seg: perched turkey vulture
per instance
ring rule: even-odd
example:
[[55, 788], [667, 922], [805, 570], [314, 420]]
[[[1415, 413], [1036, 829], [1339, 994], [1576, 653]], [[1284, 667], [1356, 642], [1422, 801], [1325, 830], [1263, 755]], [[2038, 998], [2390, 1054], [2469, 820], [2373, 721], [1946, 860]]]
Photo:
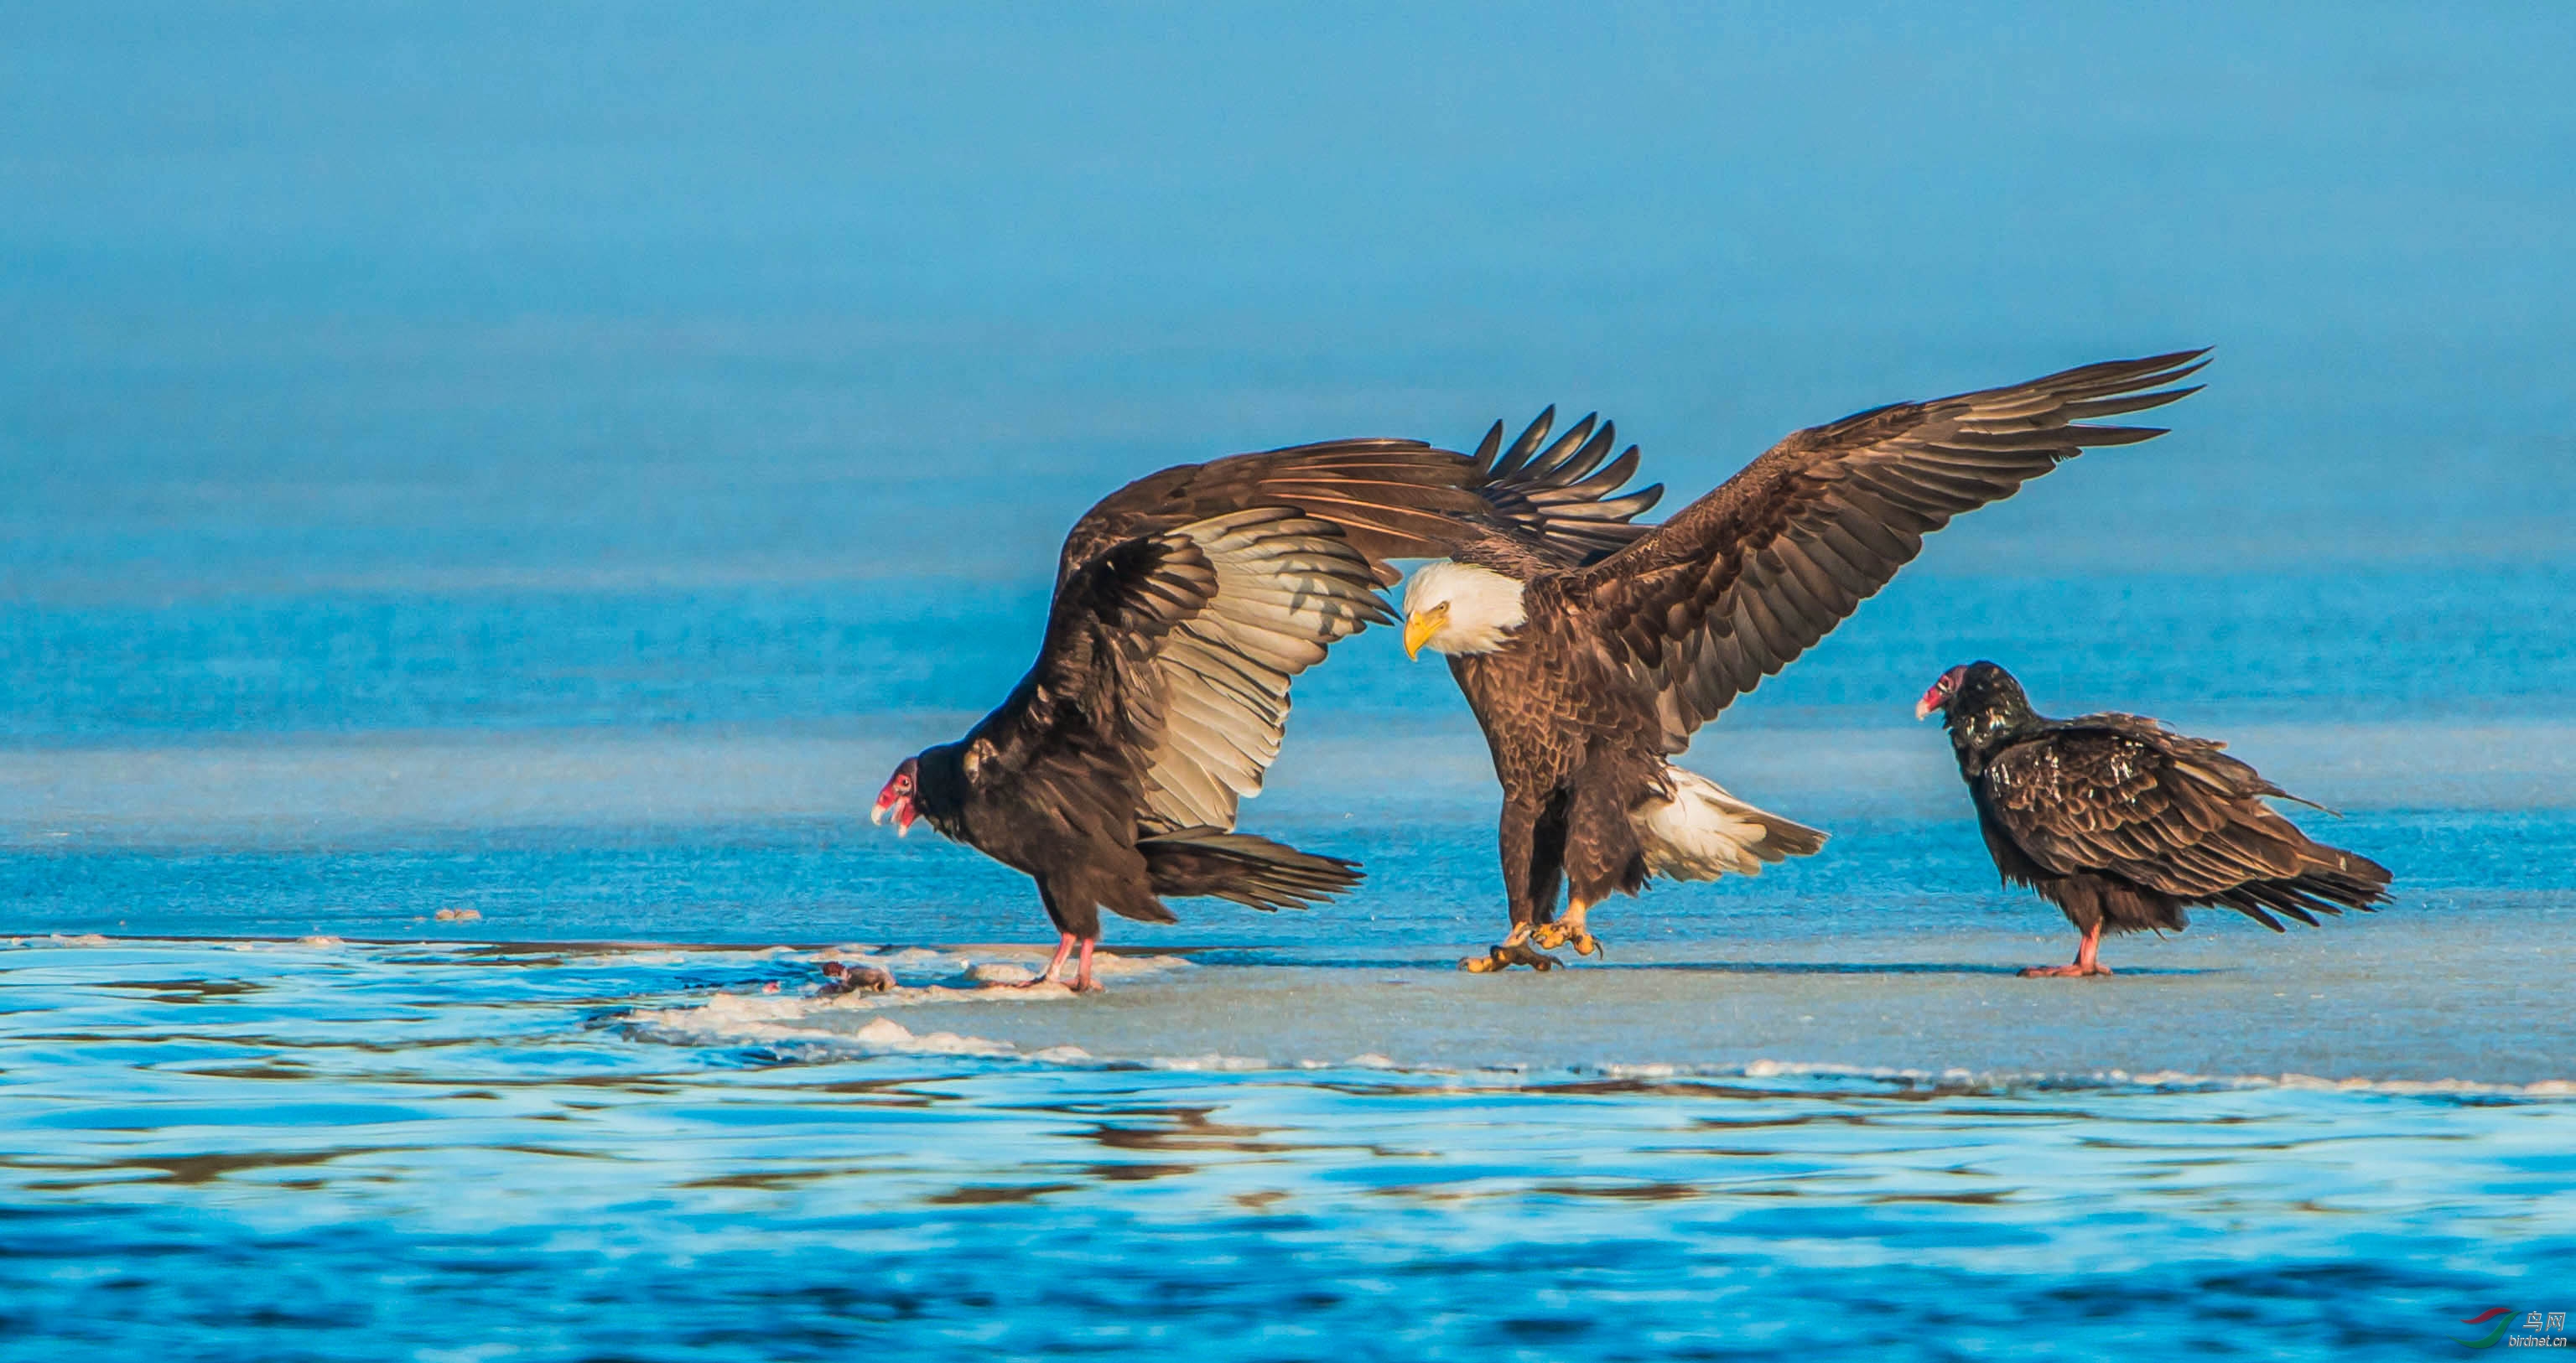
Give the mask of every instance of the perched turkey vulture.
[[1603, 467], [1614, 434], [1583, 423], [1588, 438], [1511, 470], [1411, 440], [1352, 440], [1241, 455], [1150, 474], [1100, 501], [1067, 534], [1039, 658], [1007, 699], [961, 738], [906, 758], [880, 790], [871, 818], [907, 832], [915, 818], [1033, 877], [1060, 941], [1040, 982], [1053, 980], [1078, 946], [1077, 989], [1091, 990], [1101, 908], [1141, 921], [1174, 922], [1162, 896], [1209, 895], [1265, 910], [1314, 904], [1358, 882], [1357, 865], [1234, 831], [1238, 799], [1257, 792], [1283, 736], [1291, 681], [1338, 640], [1391, 616], [1374, 588], [1398, 580], [1389, 558], [1439, 556], [1470, 536], [1493, 535], [1578, 559], [1606, 552], [1645, 532], [1627, 521], [1653, 504], [1661, 489], [1607, 496], [1636, 466], [1634, 449]]
[[[1700, 726], [1823, 637], [1919, 552], [1923, 538], [1958, 514], [2002, 498], [2088, 447], [2135, 443], [2163, 433], [2159, 428], [2076, 423], [2161, 406], [2197, 389], [2170, 387], [2204, 363], [2198, 350], [2078, 368], [2019, 385], [1879, 408], [1791, 435], [1724, 484], [1627, 547], [1587, 563], [1523, 536], [1483, 535], [1407, 583], [1405, 648], [1441, 651], [1484, 728], [1504, 792], [1499, 845], [1512, 925], [1505, 942], [1460, 964], [1471, 971], [1558, 964], [1532, 945], [1597, 952], [1586, 912], [1613, 891], [1636, 893], [1652, 873], [1694, 881], [1818, 851], [1825, 835], [1742, 802], [1705, 778], [1670, 763]], [[1555, 914], [1560, 879], [1572, 882], [1564, 917]]]
[[2096, 959], [2101, 934], [2186, 928], [2186, 905], [2222, 905], [2281, 932], [2280, 914], [2317, 926], [2316, 912], [2336, 915], [2386, 902], [2390, 872], [2366, 858], [2312, 841], [2265, 799], [2296, 799], [2212, 742], [2176, 733], [2154, 719], [2114, 712], [2053, 721], [2034, 712], [2016, 678], [1995, 663], [1982, 661], [1948, 669], [1917, 703], [1917, 719], [1941, 711], [1991, 855], [2005, 881], [2028, 886], [2059, 908], [2084, 936], [2072, 965], [2028, 968], [2023, 976], [2107, 976], [2113, 972]]

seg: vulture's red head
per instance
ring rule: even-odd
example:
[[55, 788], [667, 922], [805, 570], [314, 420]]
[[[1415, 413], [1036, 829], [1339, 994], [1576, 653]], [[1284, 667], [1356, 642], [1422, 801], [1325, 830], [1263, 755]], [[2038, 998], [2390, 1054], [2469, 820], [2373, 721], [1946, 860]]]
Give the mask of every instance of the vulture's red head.
[[1915, 707], [1915, 716], [1918, 721], [1929, 718], [1934, 713], [1946, 710], [1957, 697], [1969, 669], [1967, 665], [1949, 667], [1922, 696]]
[[876, 799], [871, 814], [871, 824], [882, 824], [890, 815], [894, 820], [900, 837], [907, 835], [911, 825], [919, 817], [916, 802], [919, 784], [919, 764], [917, 758], [909, 757], [901, 762], [884, 785]]

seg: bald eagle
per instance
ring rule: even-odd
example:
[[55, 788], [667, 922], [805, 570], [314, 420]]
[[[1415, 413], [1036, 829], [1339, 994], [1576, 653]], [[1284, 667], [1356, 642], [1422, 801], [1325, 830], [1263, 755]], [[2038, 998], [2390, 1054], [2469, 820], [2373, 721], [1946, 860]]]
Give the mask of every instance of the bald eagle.
[[2313, 841], [2265, 800], [2295, 799], [2215, 742], [2181, 735], [2150, 718], [2109, 712], [2056, 721], [2036, 714], [2015, 677], [1994, 663], [1982, 661], [1946, 670], [1916, 705], [1917, 719], [1942, 712], [1991, 857], [2005, 881], [2025, 885], [2059, 908], [2082, 936], [2073, 964], [2025, 969], [2023, 976], [2108, 976], [2097, 955], [2102, 934], [2185, 929], [2189, 904], [2229, 907], [2280, 933], [2282, 915], [2317, 927], [2316, 914], [2371, 909], [2388, 899], [2391, 872], [2367, 858]]
[[916, 819], [1031, 876], [1060, 939], [1040, 982], [1052, 981], [1078, 947], [1077, 990], [1091, 990], [1102, 909], [1145, 922], [1174, 922], [1163, 896], [1215, 896], [1262, 910], [1307, 906], [1347, 889], [1361, 878], [1357, 865], [1234, 831], [1238, 800], [1257, 792], [1283, 737], [1291, 681], [1337, 641], [1391, 616], [1375, 589], [1400, 580], [1389, 559], [1432, 557], [1486, 535], [1578, 560], [1615, 550], [1645, 532], [1628, 520], [1651, 505], [1661, 489], [1608, 496], [1636, 467], [1634, 449], [1604, 466], [1614, 435], [1584, 423], [1585, 438], [1508, 469], [1414, 441], [1377, 439], [1315, 444], [1182, 466], [1141, 478], [1098, 502], [1067, 534], [1038, 659], [1010, 696], [964, 736], [904, 759], [878, 793], [871, 818], [907, 832]]
[[[1498, 838], [1511, 927], [1503, 943], [1460, 964], [1473, 971], [1559, 964], [1538, 947], [1598, 953], [1585, 915], [1613, 890], [1636, 894], [1650, 875], [1700, 880], [1818, 851], [1826, 835], [1756, 808], [1672, 761], [1701, 725], [1816, 643], [1919, 552], [1923, 538], [1958, 514], [2003, 498], [2085, 448], [2146, 441], [2162, 429], [2077, 423], [2161, 406], [2198, 389], [2169, 387], [2201, 367], [2203, 350], [2077, 368], [2019, 385], [1873, 409], [1791, 435], [1711, 493], [1630, 544], [1590, 561], [1510, 533], [1483, 535], [1416, 573], [1405, 589], [1405, 649], [1442, 652], [1485, 732], [1504, 794]], [[1556, 915], [1560, 882], [1571, 882], [1565, 913]]]

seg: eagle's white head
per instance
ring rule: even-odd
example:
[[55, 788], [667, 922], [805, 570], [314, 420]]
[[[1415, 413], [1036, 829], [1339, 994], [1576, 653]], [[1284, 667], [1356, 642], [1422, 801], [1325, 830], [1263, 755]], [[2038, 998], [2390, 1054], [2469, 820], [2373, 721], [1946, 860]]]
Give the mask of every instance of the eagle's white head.
[[1404, 599], [1406, 619], [1404, 642], [1408, 656], [1416, 656], [1425, 645], [1445, 655], [1467, 655], [1493, 652], [1508, 643], [1510, 633], [1527, 622], [1522, 583], [1503, 574], [1470, 564], [1442, 559], [1418, 570], [1407, 583]]

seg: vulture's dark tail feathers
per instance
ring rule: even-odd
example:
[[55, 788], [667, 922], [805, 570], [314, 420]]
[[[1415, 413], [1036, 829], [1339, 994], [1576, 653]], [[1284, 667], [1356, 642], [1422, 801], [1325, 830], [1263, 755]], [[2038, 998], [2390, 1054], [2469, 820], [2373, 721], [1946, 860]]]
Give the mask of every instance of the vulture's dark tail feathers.
[[2391, 872], [2371, 859], [2320, 844], [2310, 843], [2310, 865], [2294, 878], [2248, 882], [2214, 897], [2212, 902], [2236, 909], [2279, 932], [2283, 927], [2274, 915], [2275, 911], [2310, 925], [2318, 925], [2317, 912], [2339, 916], [2346, 908], [2367, 912], [2388, 901]]
[[1356, 862], [1305, 853], [1258, 836], [1199, 826], [1141, 838], [1136, 846], [1146, 859], [1153, 890], [1158, 895], [1219, 897], [1263, 911], [1307, 907], [1350, 889], [1363, 878]]

